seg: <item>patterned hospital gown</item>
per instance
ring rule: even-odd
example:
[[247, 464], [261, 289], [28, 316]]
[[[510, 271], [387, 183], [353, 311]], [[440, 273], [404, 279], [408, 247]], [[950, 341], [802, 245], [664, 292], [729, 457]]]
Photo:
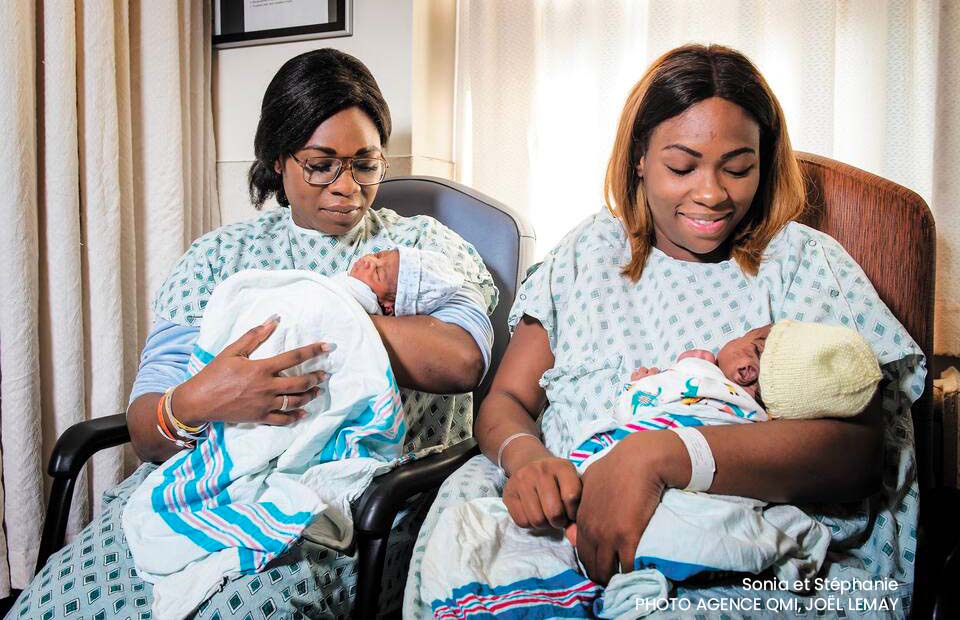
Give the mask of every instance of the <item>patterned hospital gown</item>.
[[[897, 610], [888, 617], [903, 617], [903, 607], [909, 608], [915, 558], [918, 497], [909, 406], [922, 393], [926, 370], [921, 351], [879, 298], [859, 266], [833, 238], [806, 226], [792, 222], [769, 243], [757, 277], [747, 277], [733, 260], [711, 264], [677, 261], [654, 248], [636, 285], [618, 273], [629, 258], [629, 248], [620, 222], [603, 209], [570, 232], [523, 283], [510, 314], [511, 328], [526, 314], [538, 320], [546, 330], [556, 364], [539, 380], [550, 403], [540, 423], [547, 448], [556, 455], [568, 456], [580, 428], [613, 407], [624, 376], [639, 366], [669, 367], [682, 351], [699, 347], [717, 352], [723, 344], [751, 329], [782, 319], [839, 324], [855, 328], [869, 341], [889, 382], [882, 395], [885, 414], [885, 466], [882, 492], [874, 498], [871, 517], [867, 501], [839, 506], [807, 507], [808, 511], [830, 528], [833, 541], [823, 576], [852, 584], [889, 577], [904, 585], [891, 592], [878, 593], [888, 601], [896, 600]], [[647, 618], [770, 618], [778, 605], [796, 605], [788, 617], [887, 617], [884, 613], [856, 611], [847, 598], [875, 599], [869, 591], [842, 596], [822, 592], [811, 598], [770, 590], [744, 591], [740, 579], [733, 584], [696, 589], [680, 586], [672, 606]], [[426, 542], [441, 510], [472, 498], [500, 496], [506, 477], [483, 456], [478, 455], [445, 482], [419, 534], [410, 567], [404, 602], [405, 619], [431, 618], [430, 601], [420, 600], [420, 567]], [[762, 599], [760, 612], [710, 609], [733, 599]]]
[[[255, 219], [219, 228], [194, 242], [155, 297], [154, 314], [177, 324], [198, 326], [215, 284], [243, 269], [304, 269], [327, 275], [345, 271], [356, 257], [400, 244], [441, 252], [447, 256], [491, 313], [499, 295], [475, 248], [431, 217], [417, 216], [405, 218], [386, 208], [368, 212], [361, 224], [345, 235], [335, 237], [294, 226], [287, 208], [266, 211]], [[152, 588], [138, 577], [122, 531], [120, 516], [130, 494], [155, 466], [144, 463], [132, 476], [104, 495], [102, 516], [83, 530], [73, 542], [55, 554], [10, 610], [8, 620], [49, 620], [56, 618], [99, 620], [110, 618], [144, 620], [151, 618]], [[195, 617], [207, 620], [257, 620], [299, 618], [348, 618], [356, 587], [356, 558], [302, 540], [260, 573], [233, 580], [198, 609]], [[438, 396], [405, 389], [401, 391], [408, 431], [404, 452], [428, 451], [433, 446], [454, 444], [472, 434], [472, 395]], [[423, 506], [406, 511], [390, 537], [381, 602], [397, 605], [404, 585], [404, 563], [427, 507]]]

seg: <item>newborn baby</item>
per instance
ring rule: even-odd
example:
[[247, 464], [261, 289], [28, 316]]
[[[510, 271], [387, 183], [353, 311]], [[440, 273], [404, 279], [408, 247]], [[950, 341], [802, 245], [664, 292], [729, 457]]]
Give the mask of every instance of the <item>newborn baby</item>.
[[[426, 558], [455, 557], [422, 564], [421, 596], [432, 604], [436, 617], [475, 609], [477, 598], [466, 594], [483, 593], [483, 609], [498, 609], [520, 594], [535, 591], [546, 600], [560, 599], [573, 591], [582, 594], [575, 613], [563, 617], [638, 618], [657, 610], [658, 602], [667, 601], [674, 582], [740, 573], [758, 574], [766, 570], [792, 590], [819, 572], [831, 540], [829, 528], [793, 505], [769, 505], [761, 500], [671, 488], [665, 491], [638, 544], [632, 572], [616, 574], [602, 592], [584, 575], [575, 553], [576, 524], [567, 527], [564, 538], [550, 532], [535, 532], [517, 527], [500, 498], [475, 499], [442, 513], [427, 544]], [[881, 378], [878, 362], [868, 343], [854, 329], [786, 320], [752, 330], [726, 344], [716, 355], [704, 350], [685, 351], [671, 368], [661, 372], [656, 367], [636, 370], [611, 409], [583, 428], [568, 457], [581, 473], [610, 452], [620, 441], [635, 432], [766, 421], [771, 418], [851, 417], [867, 407]]]
[[344, 285], [369, 314], [405, 316], [430, 313], [440, 307], [463, 286], [463, 277], [455, 271], [446, 256], [440, 253], [403, 246], [365, 255], [356, 260], [348, 272], [335, 275], [332, 279]]
[[207, 305], [189, 368], [195, 374], [227, 346], [267, 317], [283, 317], [267, 340], [257, 347], [251, 359], [264, 359], [320, 340], [329, 343], [328, 353], [283, 372], [292, 375], [321, 370], [329, 376], [316, 398], [302, 406], [306, 414], [294, 424], [283, 426], [213, 422], [189, 433], [170, 422], [178, 435], [158, 430], [181, 447], [190, 447], [155, 469], [133, 494], [123, 510], [123, 526], [137, 571], [153, 588], [154, 618], [185, 617], [221, 586], [224, 578], [260, 571], [302, 537], [332, 549], [347, 550], [353, 542], [352, 504], [375, 476], [390, 469], [402, 453], [406, 431], [401, 398], [383, 343], [368, 314], [410, 315], [433, 312], [462, 287], [463, 279], [441, 253], [403, 247], [360, 257], [347, 273], [329, 277], [305, 270], [244, 270], [220, 282]]
[[[881, 375], [875, 356], [866, 343], [853, 329], [786, 320], [754, 329], [724, 345], [715, 356], [708, 350], [694, 349], [680, 354], [670, 371], [677, 371], [682, 360], [697, 359], [707, 362], [709, 366], [687, 363], [687, 374], [697, 375], [697, 369], [714, 379], [719, 377], [715, 366], [728, 382], [726, 388], [732, 396], [748, 396], [754, 402], [757, 415], [748, 416], [751, 420], [759, 417], [801, 419], [854, 416], [865, 408]], [[636, 382], [661, 372], [658, 368], [641, 367], [632, 373], [630, 384], [625, 385], [624, 392], [629, 393], [644, 387]], [[620, 417], [637, 414], [637, 407], [620, 398]], [[684, 377], [684, 385], [695, 385], [704, 379], [699, 376]], [[696, 398], [700, 391], [693, 390], [685, 398]]]

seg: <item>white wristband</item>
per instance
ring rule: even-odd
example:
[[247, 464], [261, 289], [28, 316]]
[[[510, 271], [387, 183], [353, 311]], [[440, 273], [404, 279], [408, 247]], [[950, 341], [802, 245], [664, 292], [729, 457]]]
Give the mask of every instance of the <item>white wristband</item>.
[[538, 440], [539, 441], [538, 437], [532, 434], [524, 432], [520, 432], [509, 436], [502, 442], [498, 450], [497, 459], [497, 466], [502, 469], [502, 459], [503, 453], [508, 444], [514, 440], [521, 437], [528, 436]]
[[678, 427], [670, 429], [681, 439], [687, 450], [691, 461], [691, 479], [684, 491], [703, 492], [708, 491], [712, 484], [716, 467], [712, 451], [708, 443], [702, 433], [694, 427]]

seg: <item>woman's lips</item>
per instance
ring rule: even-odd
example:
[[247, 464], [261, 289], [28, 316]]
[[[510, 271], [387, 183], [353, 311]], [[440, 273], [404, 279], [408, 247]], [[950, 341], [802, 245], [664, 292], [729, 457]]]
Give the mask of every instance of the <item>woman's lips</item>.
[[359, 205], [352, 207], [334, 207], [328, 208], [320, 207], [319, 210], [325, 212], [339, 216], [345, 216], [350, 215], [360, 209]]
[[683, 219], [688, 227], [699, 233], [710, 234], [719, 232], [725, 225], [730, 216], [729, 214], [719, 218], [700, 218], [693, 216], [689, 216], [681, 213], [679, 214]]

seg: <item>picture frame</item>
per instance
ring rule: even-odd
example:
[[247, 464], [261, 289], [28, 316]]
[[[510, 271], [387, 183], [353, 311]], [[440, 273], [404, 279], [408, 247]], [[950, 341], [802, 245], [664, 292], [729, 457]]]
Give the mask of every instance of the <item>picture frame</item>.
[[328, 38], [352, 36], [352, 0], [213, 0], [213, 46], [220, 49], [320, 38]]

